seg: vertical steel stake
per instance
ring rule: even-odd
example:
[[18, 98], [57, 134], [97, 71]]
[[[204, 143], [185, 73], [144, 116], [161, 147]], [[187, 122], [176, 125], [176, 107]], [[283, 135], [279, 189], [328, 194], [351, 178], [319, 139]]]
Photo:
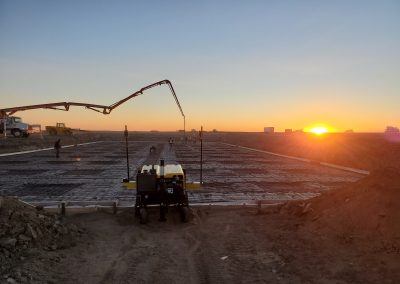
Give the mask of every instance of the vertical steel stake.
[[61, 205], [61, 215], [64, 216], [65, 216], [66, 213], [65, 202], [62, 202]]
[[201, 186], [203, 184], [202, 179], [202, 172], [203, 168], [202, 170], [203, 162], [203, 126], [201, 126], [201, 129], [199, 134], [200, 138], [200, 144], [201, 148], [200, 151], [201, 149], [200, 153], [201, 151], [200, 160], [200, 182]]
[[113, 203], [113, 213], [114, 215], [117, 214], [117, 204], [115, 200]]
[[129, 182], [129, 175], [130, 177], [129, 168], [129, 159], [128, 142], [128, 132], [127, 127], [125, 124], [125, 129], [124, 133], [126, 142], [126, 152], [127, 168], [127, 182]]
[[186, 144], [187, 143], [186, 132], [186, 123], [185, 116], [183, 117], [184, 121], [184, 131], [183, 129], [184, 135], [184, 143]]
[[6, 139], [7, 135], [6, 133], [7, 131], [6, 127], [7, 129], [6, 124], [8, 116], [5, 116], [4, 119], [4, 129], [3, 127], [4, 132], [4, 136]]

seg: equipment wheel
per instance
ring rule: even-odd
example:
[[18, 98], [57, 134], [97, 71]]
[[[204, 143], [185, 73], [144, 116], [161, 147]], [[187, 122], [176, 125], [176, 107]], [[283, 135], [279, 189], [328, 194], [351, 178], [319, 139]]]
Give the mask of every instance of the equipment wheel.
[[140, 219], [140, 223], [142, 224], [146, 224], [148, 220], [148, 214], [146, 209], [145, 208], [141, 208], [139, 209]]
[[189, 207], [185, 206], [181, 206], [183, 207], [180, 207], [181, 221], [186, 223], [187, 222], [189, 221], [189, 216], [190, 214]]
[[13, 136], [16, 137], [21, 137], [22, 136], [22, 132], [18, 129], [14, 129], [12, 132]]

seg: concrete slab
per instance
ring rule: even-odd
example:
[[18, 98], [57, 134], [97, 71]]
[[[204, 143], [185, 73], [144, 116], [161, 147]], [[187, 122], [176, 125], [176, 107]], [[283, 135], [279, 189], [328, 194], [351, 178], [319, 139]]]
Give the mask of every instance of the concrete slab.
[[[126, 189], [120, 184], [127, 174], [125, 154], [125, 141], [100, 141], [96, 143], [63, 148], [58, 159], [52, 150], [31, 152], [21, 154], [0, 156], [0, 194], [17, 196], [28, 203], [57, 205], [61, 202], [81, 202], [87, 204], [99, 204], [117, 201], [123, 204], [134, 204], [136, 191]], [[265, 200], [273, 203], [289, 200], [306, 199], [317, 195], [324, 191], [339, 187], [355, 181], [364, 176], [356, 173], [286, 158], [261, 152], [254, 153], [250, 150], [216, 142], [208, 142], [204, 145], [203, 160], [203, 187], [189, 192], [190, 203], [238, 203], [253, 203], [258, 200]], [[143, 163], [151, 161], [157, 162], [162, 157], [168, 163], [181, 163], [186, 170], [188, 181], [199, 181], [200, 171], [200, 145], [175, 143], [172, 148], [163, 141], [129, 141], [129, 150], [130, 172], [133, 179], [137, 170]], [[150, 157], [149, 148], [154, 144], [159, 150], [156, 157]]]

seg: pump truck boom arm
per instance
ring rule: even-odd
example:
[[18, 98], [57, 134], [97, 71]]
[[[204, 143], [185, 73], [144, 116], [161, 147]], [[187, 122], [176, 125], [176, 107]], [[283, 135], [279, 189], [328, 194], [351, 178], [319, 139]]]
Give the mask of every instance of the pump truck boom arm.
[[185, 116], [179, 102], [174, 89], [170, 81], [168, 80], [163, 80], [161, 81], [160, 81], [144, 87], [127, 97], [109, 106], [110, 112], [117, 107], [129, 100], [137, 96], [141, 95], [145, 91], [154, 87], [164, 85], [162, 84], [167, 84], [170, 89], [171, 92], [180, 111], [182, 116], [185, 117]]
[[19, 111], [31, 110], [36, 109], [51, 109], [67, 111], [69, 110], [70, 106], [80, 106], [105, 114], [110, 114], [112, 110], [116, 108], [127, 101], [139, 95], [143, 94], [143, 92], [154, 87], [159, 86], [166, 84], [168, 85], [178, 107], [184, 119], [185, 119], [185, 116], [179, 102], [173, 87], [169, 80], [163, 80], [144, 87], [127, 97], [109, 106], [93, 104], [72, 102], [65, 102], [42, 104], [16, 107], [0, 109], [0, 118], [7, 117]]
[[1, 109], [0, 110], [1, 117], [8, 116], [12, 115], [18, 111], [21, 111], [37, 109], [52, 109], [57, 110], [68, 111], [71, 105], [72, 106], [83, 106], [89, 109], [91, 109], [102, 113], [107, 114], [110, 112], [109, 107], [100, 105], [82, 103], [68, 102], [61, 102], [57, 103], [52, 103], [44, 104], [32, 105], [16, 107]]

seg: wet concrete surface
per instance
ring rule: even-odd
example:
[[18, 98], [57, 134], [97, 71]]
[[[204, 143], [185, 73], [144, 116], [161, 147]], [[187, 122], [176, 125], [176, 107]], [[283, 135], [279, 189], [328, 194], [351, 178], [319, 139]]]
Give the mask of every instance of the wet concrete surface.
[[[121, 182], [127, 175], [125, 148], [125, 141], [106, 141], [97, 143], [61, 149], [60, 158], [56, 158], [53, 150], [9, 156], [0, 157], [0, 194], [20, 197], [22, 200], [35, 204], [56, 204], [62, 201], [100, 203], [104, 201], [117, 201], [121, 204], [134, 204], [136, 191], [123, 188]], [[362, 175], [322, 166], [256, 152], [215, 142], [208, 142], [203, 144], [203, 180], [204, 184], [202, 188], [189, 191], [189, 199], [191, 203], [250, 202], [261, 200], [268, 202], [280, 202], [290, 200], [311, 198], [322, 192], [354, 182], [363, 177]], [[137, 170], [143, 163], [157, 161], [161, 156], [168, 163], [180, 163], [187, 172], [187, 181], [200, 181], [200, 144], [185, 144], [175, 143], [172, 147], [164, 142], [129, 141], [129, 149], [130, 175], [133, 180]], [[155, 156], [148, 151], [153, 144], [158, 149]]]

